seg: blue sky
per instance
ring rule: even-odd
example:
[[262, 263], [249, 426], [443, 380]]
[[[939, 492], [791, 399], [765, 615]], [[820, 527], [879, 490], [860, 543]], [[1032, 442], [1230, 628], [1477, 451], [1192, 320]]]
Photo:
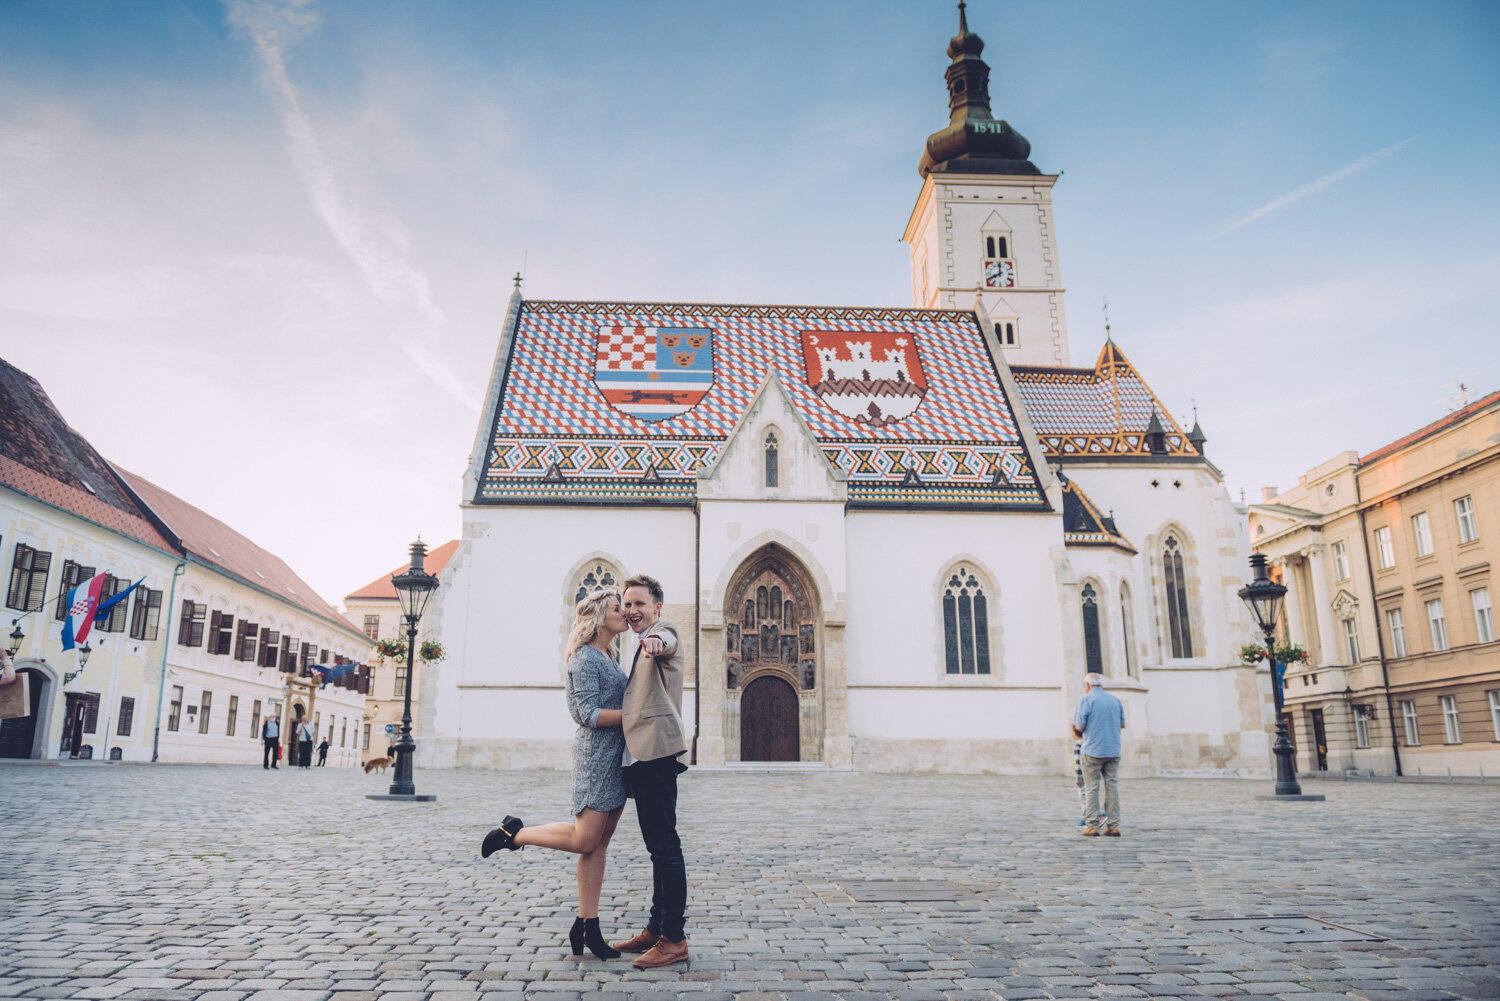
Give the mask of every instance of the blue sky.
[[[416, 532], [438, 542], [457, 533], [459, 482], [515, 271], [531, 296], [903, 305], [910, 290], [901, 232], [917, 192], [921, 142], [946, 121], [943, 50], [957, 20], [948, 2], [676, 3], [92, 2], [12, 0], [0, 6], [0, 354], [40, 378], [71, 422], [111, 458], [198, 504], [283, 556], [333, 600], [395, 565]], [[969, 23], [986, 40], [995, 110], [1030, 139], [1039, 168], [1064, 174], [1054, 191], [1074, 363], [1091, 364], [1102, 340], [1101, 299], [1108, 297], [1115, 338], [1175, 413], [1189, 419], [1194, 401], [1232, 490], [1279, 484], [1344, 449], [1369, 450], [1443, 414], [1462, 380], [1476, 394], [1500, 388], [1499, 309], [1500, 4], [973, 2]]]

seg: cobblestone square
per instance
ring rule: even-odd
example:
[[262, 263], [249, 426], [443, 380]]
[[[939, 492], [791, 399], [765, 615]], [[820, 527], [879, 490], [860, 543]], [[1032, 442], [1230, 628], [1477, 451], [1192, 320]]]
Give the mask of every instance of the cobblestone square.
[[[572, 858], [533, 849], [479, 859], [479, 838], [507, 811], [533, 822], [564, 819], [569, 779], [551, 772], [418, 772], [418, 790], [440, 796], [428, 805], [368, 801], [390, 778], [349, 770], [269, 771], [234, 766], [0, 767], [0, 894], [0, 998], [158, 999], [162, 1001], [551, 1001], [695, 998], [701, 1001], [963, 1001], [984, 998], [1194, 997], [1393, 1001], [1500, 997], [1500, 876], [1493, 825], [1500, 789], [1481, 785], [1318, 783], [1326, 804], [1267, 804], [1254, 800], [1270, 783], [1165, 778], [1123, 782], [1124, 838], [1082, 838], [1075, 828], [1077, 794], [1067, 779], [692, 770], [682, 779], [680, 813], [689, 869], [690, 964], [642, 974], [627, 961], [573, 960], [564, 941], [574, 902]], [[623, 938], [644, 923], [651, 871], [629, 809], [616, 838], [600, 914], [610, 935]], [[838, 883], [859, 880], [951, 881], [970, 891], [958, 900], [856, 902]], [[1260, 922], [1260, 934], [1205, 919], [1307, 916], [1377, 938], [1328, 942], [1296, 931], [1304, 922]]]

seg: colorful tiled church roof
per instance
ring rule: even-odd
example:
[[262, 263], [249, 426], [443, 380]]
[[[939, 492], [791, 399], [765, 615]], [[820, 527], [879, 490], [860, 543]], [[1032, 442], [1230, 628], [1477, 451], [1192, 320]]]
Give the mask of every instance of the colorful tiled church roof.
[[1138, 551], [1118, 530], [1112, 516], [1104, 515], [1089, 497], [1072, 481], [1059, 471], [1063, 494], [1063, 525], [1065, 545], [1085, 547], [1110, 547], [1120, 549], [1133, 555]]
[[[1107, 339], [1093, 368], [1014, 366], [1012, 370], [1029, 419], [1048, 456], [1103, 458], [1115, 457], [1202, 458], [1198, 450], [1115, 343]], [[1154, 414], [1161, 426], [1163, 451], [1153, 452], [1148, 434]]]
[[851, 506], [931, 506], [1038, 509], [1046, 502], [998, 373], [973, 313], [944, 310], [692, 304], [533, 301], [522, 303], [502, 345], [500, 389], [474, 503], [540, 502], [692, 504], [699, 472], [711, 464], [767, 374], [774, 371], [830, 463], [845, 471]]

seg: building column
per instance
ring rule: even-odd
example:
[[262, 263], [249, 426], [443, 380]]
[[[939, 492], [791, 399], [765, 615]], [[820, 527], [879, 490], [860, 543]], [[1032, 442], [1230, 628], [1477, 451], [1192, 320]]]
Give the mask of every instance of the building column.
[[1274, 562], [1282, 567], [1284, 585], [1287, 589], [1284, 601], [1284, 609], [1287, 616], [1288, 636], [1290, 644], [1306, 646], [1307, 641], [1302, 619], [1300, 590], [1297, 579], [1296, 564], [1291, 556], [1277, 558]]
[[1325, 545], [1315, 544], [1307, 547], [1304, 551], [1307, 557], [1315, 615], [1319, 634], [1320, 666], [1329, 667], [1344, 663], [1347, 659], [1340, 651], [1333, 617], [1325, 557]]

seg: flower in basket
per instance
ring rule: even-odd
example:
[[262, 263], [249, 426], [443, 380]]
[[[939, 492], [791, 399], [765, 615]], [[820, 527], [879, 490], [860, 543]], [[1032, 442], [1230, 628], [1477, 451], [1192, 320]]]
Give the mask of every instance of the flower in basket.
[[382, 659], [399, 660], [405, 657], [407, 651], [406, 642], [396, 639], [382, 639], [375, 641], [374, 645], [377, 655]]
[[446, 651], [440, 642], [433, 640], [424, 640], [419, 647], [418, 656], [425, 663], [433, 663], [442, 661], [446, 656]]

